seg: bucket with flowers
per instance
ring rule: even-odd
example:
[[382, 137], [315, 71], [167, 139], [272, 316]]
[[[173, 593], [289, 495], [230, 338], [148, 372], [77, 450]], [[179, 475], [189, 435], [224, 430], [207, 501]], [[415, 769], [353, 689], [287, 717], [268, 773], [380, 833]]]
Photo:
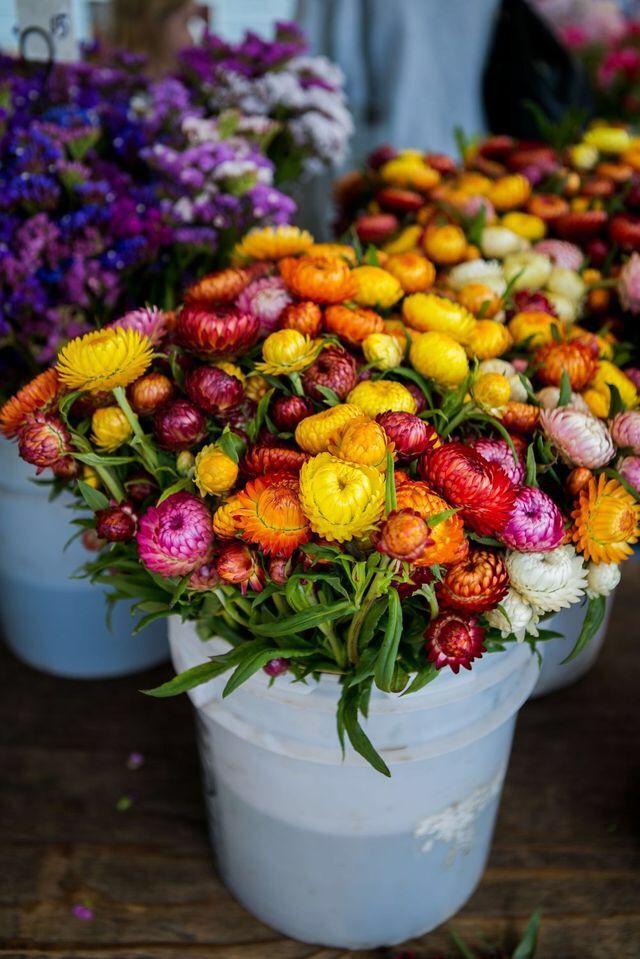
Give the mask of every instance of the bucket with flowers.
[[[160, 697], [188, 692], [196, 708], [212, 834], [222, 874], [232, 891], [260, 918], [298, 939], [345, 947], [362, 947], [402, 941], [436, 926], [460, 907], [478, 882], [487, 856], [518, 709], [535, 685], [539, 665], [532, 649], [554, 637], [544, 618], [581, 602], [597, 564], [623, 559], [637, 537], [640, 508], [621, 482], [606, 472], [617, 442], [605, 424], [589, 414], [586, 444], [595, 443], [582, 485], [568, 481], [574, 470], [561, 456], [575, 432], [546, 420], [525, 365], [507, 360], [515, 340], [510, 329], [433, 286], [436, 270], [424, 264], [339, 244], [319, 244], [299, 228], [281, 227], [251, 230], [236, 247], [233, 265], [187, 287], [180, 309], [153, 342], [142, 331], [115, 327], [75, 339], [59, 353], [48, 396], [16, 419], [22, 457], [35, 458], [29, 436], [42, 417], [60, 438], [63, 455], [91, 467], [90, 481], [72, 475], [69, 487], [90, 511], [81, 520], [109, 544], [86, 571], [117, 598], [133, 599], [146, 624], [170, 615], [171, 650], [178, 675], [151, 693]], [[579, 645], [586, 643], [601, 621], [604, 599], [590, 598]], [[571, 410], [562, 374], [558, 411]], [[589, 352], [589, 378], [598, 365]]]
[[[388, 270], [404, 272], [405, 289], [420, 292], [414, 274], [429, 258], [435, 265], [434, 279], [424, 279], [422, 290], [431, 290], [434, 282], [439, 294], [466, 307], [477, 317], [472, 342], [483, 371], [505, 375], [512, 386], [511, 401], [501, 420], [518, 434], [537, 435], [538, 451], [547, 461], [540, 469], [547, 475], [560, 464], [569, 498], [583, 491], [577, 523], [583, 531], [582, 552], [590, 561], [588, 596], [600, 596], [598, 618], [603, 618], [587, 649], [582, 642], [568, 663], [567, 658], [582, 632], [586, 601], [561, 612], [546, 625], [563, 635], [540, 646], [543, 665], [537, 694], [571, 683], [590, 667], [605, 636], [612, 593], [619, 579], [618, 563], [632, 548], [618, 549], [614, 527], [632, 521], [625, 508], [638, 499], [637, 455], [630, 428], [639, 422], [637, 390], [637, 336], [635, 329], [637, 271], [634, 233], [635, 141], [625, 129], [600, 126], [586, 131], [582, 140], [561, 150], [547, 143], [520, 143], [509, 137], [492, 137], [467, 152], [464, 166], [444, 156], [382, 148], [372, 155], [364, 172], [348, 175], [338, 186], [342, 227], [352, 224], [361, 241], [377, 246]], [[591, 506], [597, 502], [598, 530], [596, 534]], [[404, 303], [415, 326], [416, 306]], [[604, 472], [596, 490], [594, 470]]]

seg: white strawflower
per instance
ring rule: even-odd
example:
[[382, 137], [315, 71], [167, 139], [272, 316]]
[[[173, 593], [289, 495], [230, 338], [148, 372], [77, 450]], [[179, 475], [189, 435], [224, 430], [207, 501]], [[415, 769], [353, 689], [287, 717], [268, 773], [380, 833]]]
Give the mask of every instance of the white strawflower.
[[530, 242], [513, 231], [501, 226], [488, 226], [483, 229], [480, 240], [480, 246], [483, 253], [486, 257], [502, 259], [511, 254], [524, 251], [530, 248]]
[[[560, 388], [552, 386], [548, 386], [541, 389], [536, 393], [536, 397], [542, 408], [548, 410], [557, 409], [560, 397]], [[587, 414], [591, 413], [588, 406], [580, 394], [572, 392], [569, 403], [565, 404], [570, 408]]]
[[452, 289], [459, 291], [469, 284], [476, 283], [488, 284], [489, 279], [504, 283], [501, 263], [496, 260], [477, 259], [463, 262], [453, 267], [448, 274], [448, 282]]
[[565, 267], [556, 266], [552, 270], [546, 284], [548, 291], [563, 296], [575, 303], [580, 301], [584, 297], [586, 290], [586, 286], [580, 275], [576, 272]]
[[540, 424], [546, 437], [556, 449], [563, 462], [572, 467], [600, 468], [607, 464], [615, 455], [615, 447], [607, 426], [589, 412], [584, 412], [570, 406], [562, 406], [555, 409], [544, 409], [540, 416]]
[[513, 634], [519, 642], [523, 642], [526, 635], [538, 636], [537, 626], [539, 619], [539, 615], [517, 590], [510, 586], [509, 591], [500, 603], [500, 607], [492, 610], [486, 614], [487, 622], [493, 627], [499, 629], [503, 638]]
[[598, 596], [608, 596], [617, 586], [621, 578], [620, 566], [615, 563], [589, 563], [587, 571], [587, 595], [592, 598]]
[[513, 290], [526, 290], [533, 291], [542, 288], [546, 283], [552, 272], [552, 262], [548, 256], [528, 250], [524, 252], [511, 254], [504, 259], [504, 274], [507, 281], [513, 282]]
[[574, 301], [563, 295], [546, 289], [545, 293], [559, 320], [566, 325], [571, 325], [577, 320], [582, 311], [582, 300]]
[[572, 545], [565, 545], [546, 552], [523, 553], [515, 551], [508, 552], [505, 560], [511, 584], [534, 609], [537, 613], [555, 612], [579, 602], [585, 592], [587, 583], [587, 572], [582, 559]]

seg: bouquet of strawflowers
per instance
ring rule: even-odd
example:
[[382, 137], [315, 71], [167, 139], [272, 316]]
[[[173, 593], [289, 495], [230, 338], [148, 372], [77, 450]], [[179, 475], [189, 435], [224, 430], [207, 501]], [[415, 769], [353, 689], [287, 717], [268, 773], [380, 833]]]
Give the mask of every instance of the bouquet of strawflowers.
[[422, 254], [387, 256], [336, 244], [319, 244], [294, 226], [253, 230], [236, 246], [234, 265], [191, 284], [177, 313], [132, 317], [74, 340], [60, 352], [56, 365], [21, 391], [0, 410], [0, 426], [30, 464], [63, 474], [91, 514], [74, 521], [104, 547], [87, 571], [119, 597], [135, 598], [147, 621], [173, 614], [198, 623], [201, 635], [224, 637], [230, 650], [158, 688], [156, 695], [173, 695], [229, 670], [228, 692], [259, 670], [308, 682], [330, 672], [341, 680], [338, 729], [378, 770], [387, 770], [359, 723], [372, 689], [411, 693], [434, 681], [442, 669], [470, 669], [476, 659], [515, 640], [545, 640], [544, 617], [590, 596], [579, 649], [599, 626], [607, 596], [639, 532], [640, 508], [628, 482], [609, 464], [640, 452], [640, 419], [634, 385], [615, 369], [628, 388], [614, 417], [597, 419], [577, 392], [599, 371], [594, 339], [567, 340], [557, 319], [554, 334], [527, 336], [515, 347], [512, 332], [496, 318], [493, 298], [484, 310], [432, 289], [436, 270]]
[[9, 392], [52, 361], [62, 343], [145, 302], [171, 308], [178, 278], [195, 277], [222, 261], [239, 236], [254, 225], [288, 223], [296, 204], [273, 186], [274, 168], [258, 141], [241, 133], [241, 117], [231, 122], [203, 121], [186, 88], [174, 77], [144, 86], [144, 77], [125, 69], [94, 64], [56, 65], [51, 74], [5, 57], [0, 62], [4, 100], [0, 128], [1, 175], [3, 220], [0, 229], [0, 363], [2, 390]]
[[344, 161], [353, 126], [343, 90], [344, 79], [341, 70], [324, 56], [308, 56], [306, 38], [294, 22], [276, 23], [273, 41], [248, 32], [240, 43], [232, 44], [214, 35], [205, 36], [201, 45], [183, 52], [180, 77], [193, 93], [194, 101], [202, 106], [207, 116], [240, 116], [242, 132], [266, 142], [267, 154], [275, 163], [277, 182], [297, 180], [302, 174], [312, 174], [339, 165]]

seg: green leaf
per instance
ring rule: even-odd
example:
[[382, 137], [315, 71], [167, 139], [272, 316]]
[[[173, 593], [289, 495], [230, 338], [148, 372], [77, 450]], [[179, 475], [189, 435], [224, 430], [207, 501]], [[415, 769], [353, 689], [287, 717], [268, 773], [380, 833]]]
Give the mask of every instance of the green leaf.
[[342, 402], [337, 394], [330, 388], [316, 383], [315, 389], [322, 394], [329, 406], [333, 407], [341, 404]]
[[237, 464], [239, 461], [239, 451], [243, 448], [244, 444], [242, 440], [237, 434], [233, 432], [226, 426], [217, 441], [217, 444], [232, 461]]
[[448, 927], [449, 933], [453, 942], [463, 959], [476, 959], [476, 958], [467, 945], [452, 927]]
[[273, 387], [260, 398], [253, 420], [249, 423], [248, 430], [249, 437], [252, 442], [256, 441], [261, 427], [265, 419], [269, 405], [275, 390]]
[[373, 244], [369, 244], [365, 253], [364, 259], [366, 264], [374, 266], [379, 266], [379, 261], [378, 250]]
[[95, 489], [85, 482], [80, 479], [77, 484], [79, 490], [83, 498], [91, 510], [96, 511], [105, 509], [109, 507], [109, 499], [100, 491]]
[[261, 623], [250, 621], [249, 626], [250, 631], [256, 636], [277, 637], [290, 635], [317, 627], [321, 624], [330, 622], [337, 618], [347, 616], [356, 611], [349, 601], [342, 601], [323, 607], [316, 606], [273, 623]]
[[397, 504], [395, 480], [395, 475], [393, 454], [387, 450], [386, 459], [385, 494], [385, 511], [386, 515], [397, 508]]
[[536, 953], [538, 934], [541, 917], [541, 912], [538, 908], [532, 915], [522, 939], [513, 954], [512, 959], [533, 959]]
[[537, 480], [537, 468], [534, 448], [533, 444], [529, 444], [527, 451], [525, 485], [535, 487], [538, 485]]
[[558, 407], [567, 406], [571, 400], [572, 392], [570, 379], [567, 371], [563, 370], [561, 376], [559, 397], [558, 400]]
[[598, 596], [589, 598], [585, 617], [580, 634], [570, 654], [562, 661], [561, 666], [574, 659], [587, 645], [601, 626], [604, 619], [606, 604], [606, 598], [603, 596]]
[[437, 678], [439, 671], [431, 661], [428, 665], [417, 673], [409, 686], [403, 691], [402, 696], [418, 691]]
[[86, 465], [95, 467], [106, 466], [113, 466], [126, 465], [136, 461], [134, 457], [124, 456], [103, 456], [93, 453], [74, 453], [74, 458]]
[[178, 695], [210, 680], [227, 671], [233, 665], [228, 656], [222, 662], [218, 657], [181, 673], [165, 683], [152, 689], [142, 690], [143, 694], [156, 698], [166, 698]]
[[353, 748], [360, 755], [377, 771], [386, 776], [391, 777], [389, 769], [375, 749], [362, 728], [358, 719], [358, 713], [360, 694], [357, 687], [344, 687], [342, 695], [338, 705], [338, 732], [344, 754], [344, 738], [345, 732]]
[[383, 691], [390, 691], [401, 637], [403, 620], [401, 603], [397, 590], [390, 588], [388, 595], [388, 619], [383, 641], [376, 665], [375, 674], [376, 685]]
[[185, 490], [193, 491], [193, 481], [188, 477], [182, 477], [165, 489], [162, 493], [157, 502], [158, 506], [170, 496], [178, 492]]
[[637, 499], [640, 493], [640, 490], [637, 489], [616, 470], [612, 468], [607, 468], [602, 471], [605, 475], [618, 481], [630, 495]]
[[455, 508], [450, 508], [428, 517], [426, 521], [430, 528], [434, 528], [457, 513], [463, 507], [459, 507]]
[[274, 648], [270, 646], [265, 649], [263, 648], [246, 657], [237, 667], [229, 679], [223, 691], [223, 697], [228, 696], [253, 675], [273, 659], [280, 658], [298, 658], [313, 655], [317, 650], [310, 650], [302, 651], [298, 648]]
[[613, 384], [609, 384], [610, 396], [610, 404], [608, 414], [609, 419], [611, 419], [620, 412], [626, 410], [626, 406], [617, 387]]

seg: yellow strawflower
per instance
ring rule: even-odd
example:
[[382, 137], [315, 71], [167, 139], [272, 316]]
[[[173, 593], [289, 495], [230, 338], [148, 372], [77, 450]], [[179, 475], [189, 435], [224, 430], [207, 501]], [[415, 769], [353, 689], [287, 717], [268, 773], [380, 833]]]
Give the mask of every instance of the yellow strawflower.
[[356, 406], [348, 403], [337, 405], [305, 418], [297, 425], [295, 432], [295, 441], [305, 452], [316, 454], [328, 450], [330, 442], [337, 437], [348, 421], [357, 417], [361, 417], [362, 411]]
[[383, 247], [383, 251], [388, 254], [398, 254], [412, 251], [416, 249], [419, 243], [423, 230], [422, 226], [418, 224], [412, 224], [403, 229], [397, 237], [386, 243]]
[[546, 226], [544, 221], [540, 217], [518, 211], [512, 211], [503, 216], [502, 221], [502, 225], [511, 230], [518, 235], [528, 240], [533, 241], [541, 240], [546, 235]]
[[239, 470], [237, 464], [218, 446], [214, 444], [208, 444], [200, 450], [195, 459], [194, 474], [194, 480], [201, 495], [212, 494], [220, 494], [228, 491], [233, 487], [237, 479]]
[[398, 156], [386, 162], [379, 171], [381, 178], [384, 182], [398, 186], [411, 187], [420, 190], [429, 190], [438, 184], [441, 178], [439, 173], [427, 163], [417, 151], [405, 151]]
[[118, 406], [101, 407], [93, 413], [91, 422], [92, 428], [92, 442], [102, 450], [106, 452], [112, 452], [116, 450], [132, 436], [132, 430], [124, 413]]
[[271, 387], [268, 381], [262, 375], [255, 373], [251, 373], [246, 377], [245, 384], [245, 394], [247, 399], [257, 404], [262, 397]]
[[454, 387], [460, 384], [468, 374], [469, 370], [468, 362], [464, 347], [446, 334], [434, 331], [415, 335], [410, 348], [409, 359], [414, 369], [422, 375], [435, 381], [439, 386], [447, 388]]
[[587, 143], [580, 143], [570, 147], [568, 151], [571, 163], [575, 168], [584, 171], [592, 169], [598, 163], [599, 157], [599, 152], [596, 147]]
[[622, 153], [629, 148], [631, 141], [631, 137], [628, 131], [620, 127], [606, 126], [601, 126], [590, 129], [583, 135], [583, 142], [592, 147], [602, 152], [615, 154]]
[[347, 396], [349, 404], [353, 404], [363, 413], [373, 419], [379, 414], [389, 411], [398, 411], [415, 413], [417, 406], [414, 396], [400, 383], [388, 380], [360, 381]]
[[604, 393], [594, 389], [588, 389], [582, 392], [582, 397], [587, 404], [591, 413], [599, 419], [607, 419], [610, 406], [610, 398], [608, 393]]
[[506, 405], [511, 396], [511, 386], [506, 376], [499, 373], [484, 373], [477, 378], [472, 388], [473, 397], [477, 405], [490, 410], [497, 410]]
[[314, 340], [294, 329], [283, 329], [270, 334], [265, 340], [263, 346], [263, 362], [256, 362], [255, 369], [262, 373], [274, 375], [288, 374], [301, 371], [308, 367], [317, 357], [322, 347], [322, 341]]
[[235, 254], [241, 257], [257, 260], [276, 260], [289, 256], [293, 256], [303, 253], [313, 245], [314, 240], [311, 234], [307, 231], [294, 226], [274, 226], [252, 229], [235, 248]]
[[213, 517], [213, 528], [214, 534], [217, 539], [226, 540], [234, 539], [240, 526], [234, 518], [234, 514], [238, 511], [240, 504], [236, 496], [231, 496], [222, 504], [216, 510]]
[[245, 384], [246, 377], [241, 368], [232, 362], [225, 360], [218, 360], [212, 365], [226, 372], [228, 375], [236, 377], [241, 383]]
[[603, 396], [609, 404], [611, 394], [609, 387], [613, 385], [617, 387], [621, 398], [626, 407], [633, 408], [638, 405], [638, 394], [635, 386], [631, 379], [621, 370], [608, 360], [601, 360], [598, 365], [598, 369], [589, 386]]
[[403, 305], [403, 315], [406, 322], [412, 329], [422, 332], [438, 331], [444, 333], [461, 343], [467, 344], [476, 326], [475, 316], [462, 305], [435, 294], [427, 293], [416, 293], [405, 298]]
[[576, 507], [572, 513], [574, 524], [572, 536], [578, 550], [583, 553], [586, 559], [596, 563], [619, 563], [632, 554], [632, 544], [637, 541], [639, 534], [640, 506], [618, 481], [601, 475], [591, 479], [588, 484], [579, 494]]
[[100, 489], [100, 481], [98, 475], [94, 469], [94, 468], [84, 464], [82, 479], [85, 483], [94, 489]]
[[151, 363], [153, 351], [151, 341], [136, 330], [119, 328], [104, 328], [74, 339], [63, 348], [58, 357], [57, 370], [59, 378], [70, 389], [87, 390], [93, 392], [109, 390], [119, 386], [126, 386], [140, 377]]
[[483, 360], [497, 358], [507, 351], [513, 342], [511, 334], [504, 324], [491, 319], [479, 319], [476, 324], [467, 344], [467, 349], [470, 356]]
[[403, 295], [403, 290], [398, 280], [391, 274], [380, 267], [367, 265], [355, 267], [351, 274], [356, 290], [354, 298], [359, 305], [387, 309], [394, 305]]
[[328, 453], [321, 453], [304, 464], [301, 470], [299, 495], [302, 508], [314, 532], [327, 540], [342, 542], [363, 536], [373, 528], [382, 516], [385, 502], [385, 482], [382, 473], [377, 469], [345, 462]]
[[387, 452], [390, 447], [385, 433], [381, 426], [374, 420], [362, 416], [349, 421], [337, 437], [333, 438], [329, 444], [329, 451], [339, 459], [358, 464], [384, 470], [386, 466], [386, 460]]
[[389, 370], [400, 365], [405, 351], [398, 338], [388, 333], [372, 333], [363, 340], [362, 349], [366, 360], [380, 370]]

